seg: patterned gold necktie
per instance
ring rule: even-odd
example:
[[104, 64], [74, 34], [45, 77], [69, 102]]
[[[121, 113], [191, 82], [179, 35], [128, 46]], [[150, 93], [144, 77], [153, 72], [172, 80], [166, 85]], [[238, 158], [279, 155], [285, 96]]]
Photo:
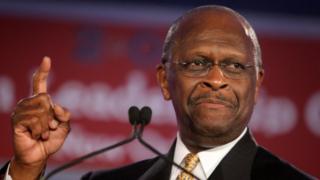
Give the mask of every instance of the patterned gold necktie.
[[[192, 171], [197, 165], [199, 161], [199, 159], [197, 155], [197, 154], [190, 153], [186, 155], [184, 159], [184, 168], [190, 172], [192, 172]], [[183, 171], [178, 175], [176, 180], [193, 180], [194, 178], [192, 176], [188, 174]]]

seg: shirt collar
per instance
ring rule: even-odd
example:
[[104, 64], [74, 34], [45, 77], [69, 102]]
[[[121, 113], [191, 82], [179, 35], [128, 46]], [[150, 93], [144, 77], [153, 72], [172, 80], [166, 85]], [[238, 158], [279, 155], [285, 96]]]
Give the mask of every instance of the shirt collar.
[[[247, 128], [246, 127], [243, 131], [237, 138], [230, 142], [226, 144], [219, 146], [203, 151], [199, 152], [198, 155], [200, 162], [201, 167], [205, 174], [207, 179], [210, 176], [220, 162], [225, 156], [234, 146], [245, 134], [247, 130]], [[174, 155], [174, 162], [181, 164], [185, 156], [190, 152], [182, 141], [179, 133], [177, 133], [177, 138], [175, 150]]]

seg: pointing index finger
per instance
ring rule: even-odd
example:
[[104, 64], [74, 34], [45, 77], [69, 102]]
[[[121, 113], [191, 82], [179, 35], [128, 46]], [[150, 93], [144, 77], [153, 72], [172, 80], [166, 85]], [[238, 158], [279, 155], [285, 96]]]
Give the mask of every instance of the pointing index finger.
[[49, 57], [44, 57], [37, 71], [34, 73], [33, 78], [32, 84], [33, 86], [33, 95], [35, 95], [41, 93], [46, 93], [47, 91], [47, 80], [51, 65], [51, 61]]

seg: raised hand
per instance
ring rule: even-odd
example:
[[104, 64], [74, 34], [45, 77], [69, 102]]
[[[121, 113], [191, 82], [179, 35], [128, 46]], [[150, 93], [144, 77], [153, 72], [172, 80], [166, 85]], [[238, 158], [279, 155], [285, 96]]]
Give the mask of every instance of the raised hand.
[[9, 173], [13, 179], [35, 179], [38, 177], [45, 166], [48, 157], [58, 151], [63, 144], [67, 135], [70, 130], [69, 120], [70, 118], [70, 112], [59, 105], [53, 103], [47, 91], [47, 80], [51, 65], [51, 59], [45, 56], [40, 66], [33, 76], [32, 86], [33, 88], [33, 94], [32, 96], [19, 101], [11, 117], [12, 121], [13, 133], [14, 157], [12, 160]]

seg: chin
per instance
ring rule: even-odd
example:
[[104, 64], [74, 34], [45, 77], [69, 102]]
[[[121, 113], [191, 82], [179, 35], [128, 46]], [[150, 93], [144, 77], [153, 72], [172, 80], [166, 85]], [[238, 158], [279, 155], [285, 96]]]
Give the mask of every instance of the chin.
[[203, 136], [218, 137], [223, 136], [233, 130], [231, 124], [233, 123], [229, 120], [231, 119], [219, 119], [215, 118], [214, 120], [210, 119], [195, 119], [192, 126], [193, 126], [193, 131], [198, 134]]

